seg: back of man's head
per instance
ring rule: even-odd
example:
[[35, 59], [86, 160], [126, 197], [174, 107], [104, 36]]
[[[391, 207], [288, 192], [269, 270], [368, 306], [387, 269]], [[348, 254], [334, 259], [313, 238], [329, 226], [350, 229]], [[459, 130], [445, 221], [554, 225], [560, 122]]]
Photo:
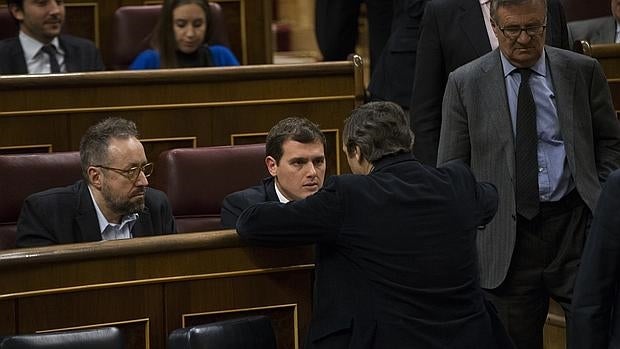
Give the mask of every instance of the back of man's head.
[[283, 143], [288, 140], [291, 140], [306, 144], [310, 143], [321, 142], [325, 148], [326, 140], [324, 135], [317, 125], [305, 118], [301, 117], [289, 117], [282, 120], [272, 127], [267, 136], [266, 143], [266, 156], [270, 156], [274, 158], [278, 164], [283, 154]]
[[113, 138], [117, 138], [124, 139], [132, 137], [138, 138], [138, 133], [135, 122], [116, 117], [111, 117], [103, 120], [96, 124], [89, 127], [81, 139], [80, 148], [81, 167], [84, 178], [88, 178], [88, 170], [89, 166], [98, 165], [106, 165], [108, 160], [108, 151], [109, 141]]
[[411, 152], [414, 140], [414, 136], [409, 125], [409, 119], [400, 106], [391, 102], [372, 102], [363, 105], [353, 110], [351, 114], [345, 121], [343, 132], [344, 145], [349, 153], [354, 153], [356, 147], [359, 147], [362, 158], [371, 163], [387, 155], [403, 152]]

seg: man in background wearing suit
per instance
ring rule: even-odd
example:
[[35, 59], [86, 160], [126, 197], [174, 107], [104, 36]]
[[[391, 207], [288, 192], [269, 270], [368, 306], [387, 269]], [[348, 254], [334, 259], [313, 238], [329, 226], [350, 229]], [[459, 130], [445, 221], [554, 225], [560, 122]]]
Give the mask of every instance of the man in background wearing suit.
[[147, 162], [143, 146], [137, 138], [137, 131], [134, 122], [118, 118], [108, 118], [89, 128], [82, 138], [80, 144], [80, 154], [83, 179], [68, 187], [55, 188], [31, 195], [24, 202], [17, 225], [17, 247], [23, 247], [121, 239], [143, 236], [175, 233], [176, 229], [170, 206], [166, 196], [163, 192], [148, 187], [147, 177], [152, 173], [153, 164]]
[[305, 199], [289, 203], [270, 202], [254, 205], [243, 212], [237, 223], [237, 231], [242, 238], [256, 244], [285, 245], [316, 243], [315, 285], [313, 315], [305, 348], [473, 348], [512, 348], [511, 343], [493, 307], [486, 302], [478, 281], [475, 240], [477, 228], [491, 221], [497, 207], [497, 192], [491, 184], [477, 182], [469, 168], [461, 161], [454, 161], [439, 169], [422, 165], [412, 155], [413, 135], [408, 123], [408, 117], [398, 105], [390, 102], [374, 102], [360, 106], [346, 119], [343, 132], [343, 148], [353, 175], [331, 176], [321, 190]]
[[416, 60], [417, 43], [419, 36], [421, 20], [427, 0], [393, 0], [394, 12], [391, 33], [389, 38], [373, 71], [368, 89], [372, 100], [390, 101], [399, 104], [405, 111], [409, 110]]
[[[457, 68], [497, 48], [497, 42], [490, 23], [489, 8], [490, 0], [433, 0], [427, 4], [422, 21], [422, 28], [418, 44], [416, 68], [410, 107], [411, 124], [416, 136], [416, 145], [413, 152], [419, 160], [432, 166], [437, 163], [437, 152], [441, 123], [441, 106], [448, 75]], [[549, 0], [547, 10], [546, 43], [554, 47], [569, 48], [564, 10], [559, 0]]]
[[246, 208], [256, 203], [268, 201], [288, 202], [304, 198], [318, 191], [323, 185], [326, 167], [325, 156], [325, 148], [326, 140], [324, 135], [317, 125], [305, 118], [295, 117], [290, 117], [282, 120], [272, 127], [267, 136], [266, 143], [266, 154], [265, 163], [271, 176], [263, 180], [261, 184], [229, 195], [223, 200], [221, 211], [221, 220], [223, 228], [235, 228], [238, 217]]
[[592, 226], [584, 250], [576, 282], [572, 306], [573, 318], [571, 332], [579, 334], [573, 335], [568, 347], [572, 349], [611, 348], [620, 348], [620, 293], [618, 287], [620, 279], [620, 170], [616, 170], [610, 174], [604, 186], [595, 211]]
[[442, 120], [438, 163], [462, 158], [470, 164], [477, 178], [496, 184], [500, 199], [498, 213], [487, 229], [477, 236], [482, 286], [496, 307], [518, 348], [542, 348], [542, 331], [548, 310], [549, 297], [553, 298], [565, 309], [568, 328], [571, 323], [570, 305], [573, 287], [588, 225], [600, 191], [600, 184], [620, 163], [620, 128], [611, 100], [608, 84], [597, 61], [586, 56], [544, 45], [547, 20], [545, 0], [492, 0], [490, 11], [493, 29], [500, 48], [458, 69], [449, 75], [442, 110]]
[[362, 2], [366, 3], [366, 13], [368, 21], [368, 41], [371, 71], [376, 65], [390, 35], [392, 15], [393, 0], [315, 0], [315, 31], [316, 39], [324, 61], [339, 61], [346, 60], [349, 54], [354, 53], [358, 38], [360, 6]]
[[612, 16], [569, 22], [568, 27], [569, 41], [571, 45], [578, 40], [585, 40], [592, 44], [603, 44], [620, 43], [620, 27], [618, 23], [620, 20], [620, 0], [611, 0], [611, 6]]
[[10, 38], [0, 41], [0, 75], [17, 74], [33, 74], [96, 71], [105, 70], [98, 50], [93, 43], [88, 40], [67, 35], [60, 35], [65, 15], [65, 8], [62, 0], [7, 0], [8, 9], [15, 20], [19, 23], [20, 31], [18, 37]]

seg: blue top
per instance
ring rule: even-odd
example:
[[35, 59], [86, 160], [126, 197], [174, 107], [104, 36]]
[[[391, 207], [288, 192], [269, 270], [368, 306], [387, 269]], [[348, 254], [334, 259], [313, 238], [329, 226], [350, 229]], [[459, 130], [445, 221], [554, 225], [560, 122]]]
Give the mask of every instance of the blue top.
[[[224, 46], [218, 45], [214, 45], [212, 46], [208, 46], [208, 50], [210, 54], [211, 61], [213, 66], [237, 66], [240, 64], [230, 49]], [[128, 68], [134, 70], [147, 69], [159, 69], [161, 66], [159, 52], [153, 49], [148, 49], [139, 54], [134, 60]]]

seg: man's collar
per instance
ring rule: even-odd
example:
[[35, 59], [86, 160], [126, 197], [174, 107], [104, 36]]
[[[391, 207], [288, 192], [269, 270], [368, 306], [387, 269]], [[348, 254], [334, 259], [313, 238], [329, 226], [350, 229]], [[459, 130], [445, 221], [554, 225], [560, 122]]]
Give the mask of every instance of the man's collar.
[[[533, 71], [537, 74], [541, 76], [545, 77], [547, 72], [545, 57], [546, 54], [544, 48], [541, 55], [535, 64], [531, 67], [528, 68]], [[511, 74], [514, 70], [519, 69], [513, 65], [504, 55], [502, 51], [498, 49], [500, 51], [500, 55], [504, 74], [504, 78]]]
[[[21, 30], [19, 33], [19, 40], [23, 49], [26, 62], [28, 62], [34, 58], [38, 54], [39, 54], [41, 49], [45, 44], [33, 38]], [[64, 52], [60, 46], [58, 37], [56, 37], [50, 42], [56, 49], [56, 51], [62, 55]]]
[[280, 202], [282, 203], [286, 203], [290, 201], [290, 200], [283, 195], [279, 189], [278, 180], [277, 182], [277, 177], [274, 177], [274, 185], [276, 193]]

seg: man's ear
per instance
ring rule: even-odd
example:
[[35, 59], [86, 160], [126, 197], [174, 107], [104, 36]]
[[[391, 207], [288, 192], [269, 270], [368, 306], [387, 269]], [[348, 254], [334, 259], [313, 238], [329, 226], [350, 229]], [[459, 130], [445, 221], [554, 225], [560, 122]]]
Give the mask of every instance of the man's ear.
[[360, 146], [356, 145], [354, 150], [354, 154], [353, 154], [357, 162], [361, 164], [361, 161], [365, 159], [364, 158], [361, 152]]
[[92, 186], [99, 190], [101, 190], [102, 186], [102, 174], [100, 169], [93, 166], [90, 166], [87, 171], [88, 181]]
[[277, 169], [278, 167], [277, 162], [273, 157], [269, 156], [268, 155], [265, 159], [265, 163], [270, 175], [275, 177], [277, 174]]
[[10, 14], [17, 20], [20, 22], [21, 22], [24, 20], [24, 16], [23, 9], [19, 7], [15, 4], [11, 4], [8, 9], [9, 9]]

